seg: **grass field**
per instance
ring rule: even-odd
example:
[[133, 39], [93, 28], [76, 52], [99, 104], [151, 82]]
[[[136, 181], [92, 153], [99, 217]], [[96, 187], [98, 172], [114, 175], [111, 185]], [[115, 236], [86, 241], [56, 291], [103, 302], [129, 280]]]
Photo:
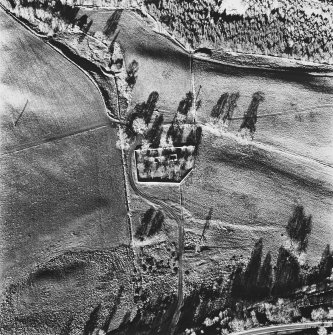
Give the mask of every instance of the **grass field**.
[[197, 234], [201, 234], [209, 209], [213, 208], [211, 228], [206, 231], [207, 245], [221, 248], [218, 252], [223, 259], [230, 259], [233, 254], [242, 255], [247, 255], [258, 238], [263, 237], [265, 247], [275, 253], [280, 245], [286, 243], [286, 234], [285, 227], [292, 213], [295, 203], [302, 203], [307, 213], [313, 216], [313, 231], [309, 240], [308, 261], [316, 263], [320, 257], [324, 245], [331, 242], [333, 238], [333, 232], [331, 224], [333, 216], [333, 194], [332, 186], [319, 180], [313, 180], [308, 166], [304, 167], [304, 176], [300, 173], [295, 173], [290, 169], [290, 165], [298, 165], [304, 162], [288, 158], [281, 154], [266, 156], [259, 151], [253, 150], [253, 156], [245, 154], [246, 149], [241, 150], [241, 146], [224, 139], [218, 138], [213, 135], [205, 134], [202, 144], [199, 159], [188, 183], [183, 188], [185, 208], [191, 213], [187, 220], [187, 229]]
[[[235, 110], [234, 117], [242, 117], [250, 104], [253, 93], [260, 91], [264, 93], [265, 100], [259, 105], [258, 115], [263, 114], [268, 115], [278, 113], [285, 113], [285, 115], [279, 115], [271, 117], [258, 118], [255, 140], [261, 142], [308, 157], [333, 165], [333, 151], [331, 150], [333, 142], [333, 77], [322, 77], [306, 74], [247, 69], [206, 63], [201, 61], [195, 61], [194, 70], [196, 86], [202, 85], [202, 107], [197, 116], [201, 122], [208, 122], [213, 107], [223, 93], [239, 92], [240, 96], [237, 109]], [[236, 134], [240, 126], [242, 120], [233, 120], [229, 129]], [[305, 112], [301, 112], [305, 109], [309, 109]]]
[[[102, 249], [129, 244], [130, 238], [128, 226], [123, 171], [120, 151], [115, 148], [116, 136], [116, 129], [111, 127], [106, 115], [103, 102], [96, 88], [88, 78], [77, 68], [43, 42], [37, 39], [2, 11], [0, 11], [0, 45], [1, 105], [0, 109], [1, 121], [1, 235], [2, 241], [0, 251], [1, 277], [2, 289], [7, 284], [25, 277], [40, 264], [71, 249], [89, 250]], [[27, 100], [28, 104], [16, 127], [14, 123]]]

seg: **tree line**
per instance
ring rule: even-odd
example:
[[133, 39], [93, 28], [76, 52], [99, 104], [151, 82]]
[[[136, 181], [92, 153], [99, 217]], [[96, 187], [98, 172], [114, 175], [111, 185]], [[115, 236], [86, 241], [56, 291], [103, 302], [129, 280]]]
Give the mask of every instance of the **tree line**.
[[[330, 246], [328, 244], [324, 250], [320, 261], [318, 265], [309, 269], [300, 265], [298, 259], [292, 251], [282, 246], [280, 247], [275, 266], [273, 268], [271, 252], [267, 252], [263, 261], [263, 241], [261, 237], [255, 244], [249, 261], [245, 269], [242, 265], [237, 266], [233, 274], [233, 282], [231, 291], [234, 298], [238, 298], [250, 300], [258, 300], [272, 296], [281, 297], [286, 296], [296, 289], [303, 285], [309, 285], [322, 282], [331, 275], [333, 264], [333, 254], [330, 250]], [[298, 243], [296, 250], [299, 252], [306, 251], [308, 240], [312, 227], [312, 217], [305, 215], [303, 206], [297, 205], [286, 227], [287, 234], [291, 240]]]
[[[134, 124], [136, 120], [141, 119], [147, 129], [144, 134], [144, 138], [150, 143], [150, 148], [159, 148], [164, 129], [164, 118], [163, 114], [158, 112], [157, 115], [153, 116], [157, 108], [156, 108], [159, 97], [158, 92], [154, 91], [149, 96], [146, 102], [140, 103], [136, 105], [131, 113], [127, 116], [125, 132], [128, 137], [132, 140], [137, 136], [137, 134], [134, 128]], [[184, 121], [193, 105], [194, 100], [192, 92], [188, 92], [184, 98], [180, 102], [172, 122], [167, 131], [166, 138], [175, 147], [184, 146], [182, 145], [191, 146], [189, 145], [195, 146], [194, 156], [198, 154], [198, 150], [202, 137], [202, 128], [198, 126], [193, 127], [184, 139], [185, 132]]]
[[[212, 109], [211, 113], [211, 117], [215, 119], [222, 120], [223, 124], [226, 124], [227, 122], [232, 120], [235, 110], [237, 107], [237, 103], [240, 96], [240, 92], [227, 93], [222, 94]], [[244, 114], [242, 122], [240, 126], [239, 131], [243, 129], [248, 129], [252, 137], [256, 131], [257, 115], [259, 106], [265, 99], [263, 92], [258, 91], [252, 95], [252, 99], [249, 106]]]

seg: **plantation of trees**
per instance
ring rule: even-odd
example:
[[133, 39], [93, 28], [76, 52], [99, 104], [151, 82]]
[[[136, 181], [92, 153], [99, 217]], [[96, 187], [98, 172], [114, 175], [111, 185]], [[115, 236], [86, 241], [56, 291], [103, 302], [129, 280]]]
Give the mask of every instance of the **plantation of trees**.
[[157, 149], [139, 150], [136, 151], [136, 161], [139, 181], [179, 182], [191, 171], [194, 166], [194, 158], [195, 146], [182, 146], [184, 147], [161, 148]]

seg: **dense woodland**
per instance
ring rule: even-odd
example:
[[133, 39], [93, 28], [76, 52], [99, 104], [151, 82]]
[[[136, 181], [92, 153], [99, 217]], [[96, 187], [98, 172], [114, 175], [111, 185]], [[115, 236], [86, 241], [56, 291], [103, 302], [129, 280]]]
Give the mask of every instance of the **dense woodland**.
[[186, 44], [194, 48], [205, 46], [233, 51], [281, 56], [320, 62], [333, 62], [332, 13], [332, 2], [323, 1], [314, 3], [309, 1], [296, 2], [288, 0], [275, 1], [271, 0], [245, 1], [238, 12], [228, 12], [223, 1], [213, 0], [200, 0], [196, 1], [188, 0], [166, 0], [162, 1], [156, 0], [144, 0], [150, 14], [163, 24], [169, 31]]

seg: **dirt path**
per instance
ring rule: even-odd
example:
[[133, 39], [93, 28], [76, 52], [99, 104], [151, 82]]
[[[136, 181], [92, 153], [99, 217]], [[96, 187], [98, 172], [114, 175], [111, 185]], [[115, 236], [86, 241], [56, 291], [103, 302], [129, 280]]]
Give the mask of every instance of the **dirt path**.
[[[129, 182], [132, 189], [135, 193], [141, 197], [163, 209], [166, 214], [177, 222], [179, 235], [178, 236], [178, 261], [179, 265], [178, 276], [178, 296], [177, 305], [170, 327], [170, 334], [174, 334], [181, 314], [181, 309], [183, 305], [183, 265], [184, 243], [184, 222], [181, 213], [176, 213], [173, 208], [172, 208], [163, 201], [156, 198], [146, 193], [139, 190], [133, 177], [132, 159], [134, 152], [134, 147], [133, 145], [128, 154], [128, 168]], [[182, 207], [182, 200], [181, 185], [180, 188], [180, 204]]]

